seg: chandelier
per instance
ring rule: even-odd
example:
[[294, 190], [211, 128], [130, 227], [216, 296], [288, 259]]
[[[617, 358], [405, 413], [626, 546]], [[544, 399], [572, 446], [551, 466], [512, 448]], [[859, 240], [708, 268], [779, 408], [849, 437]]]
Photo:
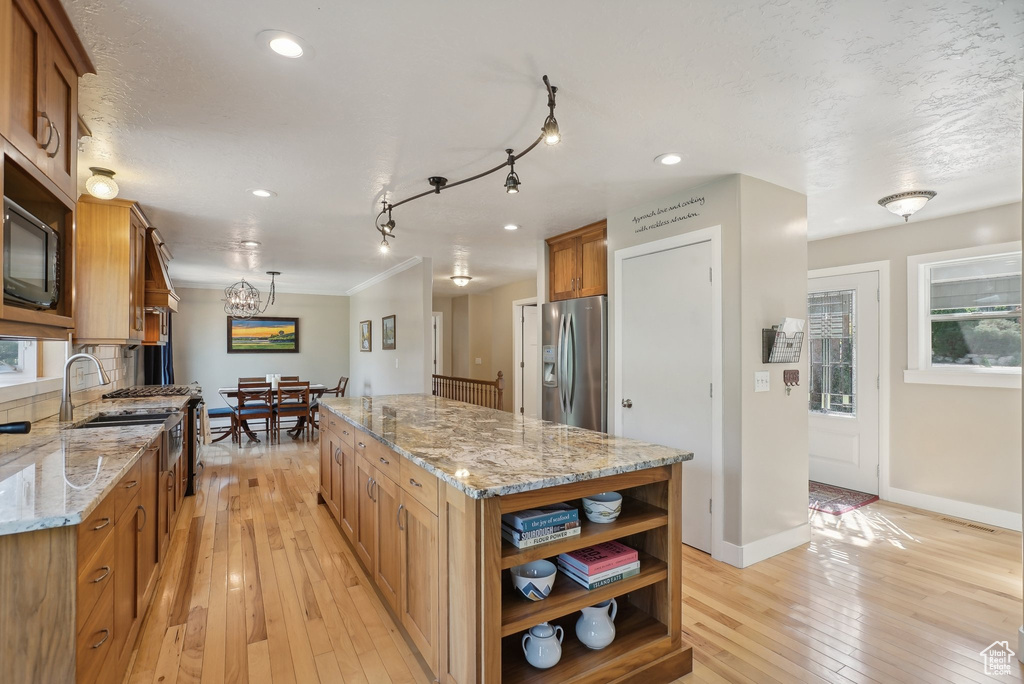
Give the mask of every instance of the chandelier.
[[452, 182], [441, 176], [431, 176], [427, 181], [433, 188], [397, 202], [389, 203], [386, 198], [381, 200], [383, 206], [375, 221], [375, 228], [380, 234], [382, 238], [379, 248], [383, 255], [390, 251], [389, 238], [394, 238], [396, 223], [392, 216], [392, 211], [399, 206], [431, 194], [439, 194], [443, 191], [487, 176], [506, 167], [510, 169], [503, 185], [507, 194], [518, 194], [521, 182], [515, 170], [515, 162], [530, 152], [542, 141], [549, 146], [558, 144], [561, 139], [558, 123], [554, 116], [555, 98], [558, 88], [551, 85], [548, 76], [544, 75], [542, 79], [548, 95], [547, 104], [548, 114], [541, 128], [541, 135], [519, 154], [514, 154], [513, 149], [506, 149], [506, 160], [497, 166], [465, 179]]
[[225, 298], [224, 310], [227, 315], [236, 319], [248, 319], [264, 313], [270, 305], [274, 304], [275, 296], [275, 277], [281, 273], [273, 270], [266, 273], [272, 276], [269, 293], [265, 305], [261, 300], [260, 292], [256, 287], [247, 282], [244, 278], [224, 290]]

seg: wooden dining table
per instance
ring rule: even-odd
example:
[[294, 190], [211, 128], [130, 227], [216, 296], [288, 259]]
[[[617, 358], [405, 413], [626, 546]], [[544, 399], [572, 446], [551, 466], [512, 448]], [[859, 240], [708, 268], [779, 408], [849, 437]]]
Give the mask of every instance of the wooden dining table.
[[[238, 393], [238, 387], [222, 387], [218, 389], [218, 393], [225, 399], [225, 403], [232, 408], [236, 408], [237, 404], [232, 404], [228, 399], [237, 399]], [[311, 402], [320, 398], [328, 389], [325, 384], [317, 383], [311, 383], [309, 386]], [[246, 419], [240, 419], [240, 425], [251, 441], [260, 442], [259, 438], [249, 426]], [[287, 431], [293, 437], [299, 434], [305, 426], [306, 418], [300, 415], [295, 427]]]

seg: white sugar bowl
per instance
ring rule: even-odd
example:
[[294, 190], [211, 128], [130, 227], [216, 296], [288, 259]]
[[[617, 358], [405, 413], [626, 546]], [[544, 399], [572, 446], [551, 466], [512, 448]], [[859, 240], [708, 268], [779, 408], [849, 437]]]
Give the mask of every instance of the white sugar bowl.
[[532, 627], [527, 634], [523, 635], [522, 642], [523, 651], [527, 661], [531, 665], [540, 669], [546, 669], [555, 665], [559, 662], [562, 652], [561, 644], [564, 637], [564, 629], [560, 626], [553, 627], [545, 622]]
[[597, 523], [609, 523], [617, 519], [621, 511], [623, 496], [616, 492], [605, 492], [582, 498], [584, 511], [589, 521]]

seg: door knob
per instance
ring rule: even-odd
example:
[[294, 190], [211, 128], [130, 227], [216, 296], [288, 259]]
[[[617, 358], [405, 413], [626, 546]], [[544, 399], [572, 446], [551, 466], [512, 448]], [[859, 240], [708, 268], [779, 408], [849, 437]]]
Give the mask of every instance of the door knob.
[[631, 399], [623, 399], [621, 403], [622, 407], [627, 408], [632, 408], [633, 403], [632, 403]]

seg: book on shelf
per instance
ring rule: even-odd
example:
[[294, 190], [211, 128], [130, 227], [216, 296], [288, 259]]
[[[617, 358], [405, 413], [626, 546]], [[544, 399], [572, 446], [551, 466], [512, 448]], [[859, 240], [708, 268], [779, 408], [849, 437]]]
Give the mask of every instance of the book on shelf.
[[579, 521], [578, 509], [562, 502], [545, 506], [541, 508], [525, 510], [511, 513], [502, 514], [502, 522], [511, 528], [520, 532], [527, 532], [563, 524]]
[[510, 531], [505, 525], [502, 525], [502, 538], [518, 548], [527, 548], [563, 539], [580, 534], [581, 529], [578, 525], [574, 527], [568, 527], [561, 530], [544, 535], [530, 538], [522, 538], [516, 535], [514, 531]]
[[502, 530], [514, 535], [517, 539], [526, 540], [545, 536], [568, 529], [579, 528], [580, 524], [578, 520], [566, 523], [533, 530], [526, 532], [522, 532], [502, 523]]
[[636, 567], [629, 569], [624, 569], [616, 570], [614, 574], [599, 580], [588, 580], [576, 574], [569, 569], [562, 565], [559, 566], [569, 578], [589, 590], [591, 590], [617, 582], [639, 574], [639, 564], [635, 563]]
[[559, 554], [558, 558], [568, 566], [576, 569], [583, 576], [592, 576], [634, 561], [638, 560], [638, 552], [616, 541], [610, 541], [592, 546], [582, 548], [571, 552]]
[[567, 565], [559, 559], [558, 564], [559, 569], [567, 574], [571, 574], [578, 578], [588, 583], [598, 582], [602, 580], [634, 570], [639, 571], [640, 562], [637, 560], [595, 575], [584, 575], [574, 568]]

